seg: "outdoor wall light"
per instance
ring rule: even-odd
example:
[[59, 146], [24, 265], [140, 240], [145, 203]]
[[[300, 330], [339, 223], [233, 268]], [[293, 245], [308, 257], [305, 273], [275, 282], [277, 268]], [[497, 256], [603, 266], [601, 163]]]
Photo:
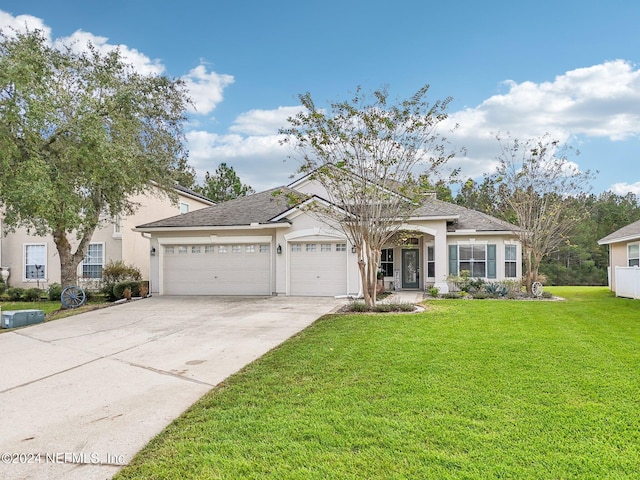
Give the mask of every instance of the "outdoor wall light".
[[352, 245], [351, 251], [352, 253], [356, 253], [356, 246], [354, 245]]
[[156, 254], [156, 249], [155, 247], [151, 247], [150, 251], [150, 255], [153, 256], [157, 255]]
[[282, 246], [279, 244], [278, 243], [276, 250], [277, 254], [282, 254]]

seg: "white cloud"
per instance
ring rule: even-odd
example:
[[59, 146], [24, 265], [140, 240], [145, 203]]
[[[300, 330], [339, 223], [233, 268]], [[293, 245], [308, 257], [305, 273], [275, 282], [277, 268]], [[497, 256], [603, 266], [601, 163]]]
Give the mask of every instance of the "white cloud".
[[617, 183], [613, 184], [609, 189], [618, 195], [625, 195], [628, 193], [632, 193], [636, 195], [640, 196], [640, 181], [632, 184], [626, 183]]
[[235, 134], [225, 135], [220, 135], [204, 131], [192, 131], [187, 133], [190, 163], [196, 170], [200, 181], [204, 176], [205, 171], [213, 172], [220, 163], [226, 163], [236, 171], [243, 183], [248, 184], [258, 191], [267, 189], [288, 183], [290, 177], [300, 165], [296, 162], [287, 160], [288, 148], [279, 144], [281, 136], [277, 135], [251, 136], [244, 136]]
[[137, 50], [122, 44], [118, 45], [108, 44], [108, 38], [95, 35], [89, 32], [85, 32], [81, 30], [76, 30], [71, 36], [58, 38], [53, 43], [54, 47], [62, 49], [65, 45], [71, 47], [72, 51], [79, 53], [87, 51], [90, 42], [102, 55], [118, 49], [120, 52], [125, 63], [131, 64], [136, 71], [143, 75], [162, 75], [166, 69], [158, 59], [151, 59]]
[[621, 140], [640, 134], [640, 71], [634, 69], [631, 64], [622, 60], [615, 60], [591, 67], [576, 69], [556, 77], [553, 82], [545, 82], [538, 84], [531, 82], [516, 83], [508, 81], [509, 89], [508, 93], [490, 97], [475, 109], [483, 113], [483, 118], [493, 130], [510, 131], [519, 135], [536, 136], [549, 131], [554, 136], [564, 137], [581, 134], [597, 137], [607, 137], [611, 140]]
[[457, 123], [461, 126], [449, 136], [452, 142], [467, 149], [469, 157], [454, 160], [452, 164], [462, 166], [464, 176], [475, 177], [480, 169], [487, 173], [494, 169], [499, 150], [495, 135], [509, 133], [520, 140], [542, 136], [545, 132], [562, 143], [574, 143], [576, 138], [588, 137], [619, 141], [640, 136], [640, 71], [621, 59], [585, 68], [579, 68], [558, 76], [552, 81], [540, 83], [505, 81], [508, 91], [504, 94], [492, 96], [476, 107], [453, 113], [443, 126], [443, 131]]
[[51, 35], [51, 29], [47, 26], [44, 23], [41, 19], [30, 15], [19, 15], [15, 17], [8, 13], [0, 10], [0, 27], [5, 35], [10, 36], [12, 35], [12, 30], [21, 32], [41, 30], [47, 39], [50, 39]]
[[294, 116], [303, 109], [299, 106], [281, 106], [274, 110], [253, 110], [239, 115], [229, 130], [237, 133], [249, 135], [266, 135], [277, 134], [278, 130], [287, 126], [287, 119]]
[[[20, 15], [15, 17], [10, 14], [0, 10], [0, 28], [5, 29], [7, 34], [11, 34], [11, 29], [23, 32], [30, 30], [42, 30], [51, 45], [59, 49], [70, 47], [72, 51], [79, 53], [87, 51], [89, 42], [102, 54], [118, 49], [126, 63], [131, 64], [136, 72], [145, 75], [162, 75], [165, 71], [165, 67], [160, 60], [150, 58], [136, 49], [123, 44], [115, 45], [109, 43], [107, 37], [99, 36], [79, 29], [70, 36], [51, 39], [51, 29], [45, 25], [42, 19], [28, 15]], [[182, 77], [188, 89], [195, 107], [191, 113], [208, 114], [223, 100], [223, 89], [234, 82], [233, 76], [207, 71], [205, 65], [199, 65]]]
[[190, 93], [191, 98], [194, 103], [196, 109], [191, 112], [205, 115], [213, 111], [216, 107], [223, 99], [223, 89], [234, 82], [234, 77], [230, 75], [220, 74], [213, 72], [208, 73], [204, 65], [199, 65], [193, 69], [186, 75], [182, 77]]

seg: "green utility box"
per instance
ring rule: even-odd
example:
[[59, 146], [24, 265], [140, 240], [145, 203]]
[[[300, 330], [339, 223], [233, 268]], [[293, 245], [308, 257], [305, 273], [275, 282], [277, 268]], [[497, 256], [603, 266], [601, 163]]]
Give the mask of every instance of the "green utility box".
[[15, 328], [44, 322], [44, 312], [41, 310], [20, 310], [16, 311], [2, 311], [2, 319], [1, 328]]

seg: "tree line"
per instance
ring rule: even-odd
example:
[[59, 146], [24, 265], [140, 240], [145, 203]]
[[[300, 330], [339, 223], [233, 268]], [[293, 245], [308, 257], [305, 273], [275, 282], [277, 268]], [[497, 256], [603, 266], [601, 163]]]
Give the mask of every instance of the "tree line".
[[[622, 227], [640, 219], [640, 198], [632, 193], [621, 195], [608, 191], [599, 194], [585, 193], [563, 198], [562, 201], [569, 214], [581, 214], [581, 220], [573, 225], [560, 239], [558, 247], [546, 255], [542, 260], [539, 273], [546, 277], [546, 283], [550, 285], [607, 285], [608, 245], [598, 245], [597, 241]], [[512, 223], [517, 223], [515, 213], [504, 201], [500, 191], [501, 186], [493, 176], [487, 176], [477, 181], [470, 178], [463, 182], [455, 194], [447, 183], [441, 182], [434, 185], [439, 199], [482, 212]]]

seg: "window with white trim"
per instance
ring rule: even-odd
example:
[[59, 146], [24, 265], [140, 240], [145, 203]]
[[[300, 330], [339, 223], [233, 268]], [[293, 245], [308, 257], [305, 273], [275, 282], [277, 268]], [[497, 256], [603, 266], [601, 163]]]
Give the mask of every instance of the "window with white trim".
[[517, 274], [517, 245], [505, 245], [505, 278], [516, 278]]
[[255, 245], [246, 245], [245, 250], [246, 253], [255, 253]]
[[180, 207], [180, 214], [184, 214], [189, 212], [190, 211], [190, 207], [188, 203], [184, 202], [180, 202], [179, 209]]
[[486, 275], [486, 245], [468, 244], [468, 245], [459, 245], [459, 272], [467, 270], [472, 278], [485, 277]]
[[194, 254], [200, 254], [201, 252], [201, 246], [192, 246], [191, 249], [191, 253]]
[[321, 252], [331, 252], [332, 250], [332, 245], [329, 243], [324, 243], [322, 244], [321, 245]]
[[306, 252], [315, 252], [316, 250], [316, 244], [306, 244]]
[[295, 244], [291, 244], [291, 252], [300, 252], [302, 251], [302, 247], [301, 244], [297, 244], [293, 243]]
[[46, 244], [24, 244], [24, 253], [25, 267], [24, 271], [25, 279], [33, 279], [37, 280], [46, 278]]
[[121, 225], [121, 219], [120, 215], [116, 215], [113, 220], [113, 236], [117, 238], [121, 237], [122, 236]]
[[336, 252], [346, 252], [347, 250], [347, 244], [345, 243], [339, 243], [337, 244], [336, 245]]
[[225, 245], [220, 245], [218, 248], [218, 253], [222, 254], [226, 254], [227, 252], [227, 246]]
[[434, 246], [427, 246], [427, 277], [430, 278], [435, 278], [435, 253]]
[[462, 271], [468, 271], [471, 278], [497, 278], [497, 269], [496, 250], [497, 246], [495, 244], [473, 243], [460, 243], [459, 245], [448, 245], [449, 255], [449, 274], [454, 275], [460, 275]]
[[628, 244], [628, 266], [631, 267], [636, 266], [640, 266], [640, 243], [635, 243], [633, 244]]
[[[382, 249], [381, 252], [380, 269], [383, 273], [385, 277], [393, 277], [393, 248], [388, 248], [386, 249]], [[346, 250], [346, 243], [345, 248]]]
[[232, 253], [241, 253], [242, 251], [242, 246], [240, 245], [232, 245]]
[[90, 243], [82, 263], [82, 278], [102, 278], [102, 271], [104, 263], [104, 243]]
[[268, 244], [263, 244], [259, 246], [259, 252], [262, 253], [269, 253], [270, 249]]
[[174, 247], [172, 246], [165, 246], [165, 254], [169, 255], [173, 255], [175, 252]]
[[178, 249], [178, 254], [187, 254], [188, 252], [188, 250], [186, 246], [179, 246]]
[[213, 254], [214, 252], [214, 246], [212, 245], [205, 245], [205, 251], [204, 249], [205, 254]]

